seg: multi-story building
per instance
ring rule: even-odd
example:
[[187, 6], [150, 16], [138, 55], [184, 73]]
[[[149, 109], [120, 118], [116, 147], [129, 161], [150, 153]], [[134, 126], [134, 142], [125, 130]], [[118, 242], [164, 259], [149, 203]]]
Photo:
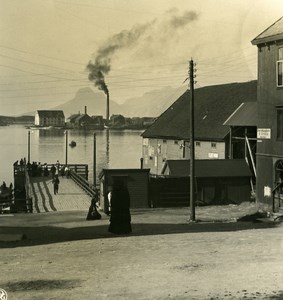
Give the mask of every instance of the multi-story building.
[[38, 126], [61, 126], [59, 127], [65, 126], [65, 118], [64, 114], [62, 110], [38, 110], [35, 115], [35, 125]]
[[257, 156], [257, 197], [258, 201], [266, 204], [274, 210], [278, 210], [278, 207], [282, 206], [283, 197], [282, 188], [280, 184], [283, 180], [283, 17], [282, 17], [260, 34], [256, 38], [252, 40], [252, 44], [257, 46], [258, 50], [258, 103]]
[[[195, 90], [195, 159], [212, 159], [243, 158], [236, 147], [232, 152], [231, 133], [229, 126], [222, 125], [243, 102], [256, 102], [257, 85], [255, 80], [250, 82], [219, 85], [206, 87]], [[143, 141], [143, 151], [142, 155], [144, 168], [150, 168], [151, 174], [160, 175], [166, 161], [170, 159], [188, 159], [190, 156], [190, 103], [189, 92], [186, 92], [174, 103], [146, 130], [142, 133]]]

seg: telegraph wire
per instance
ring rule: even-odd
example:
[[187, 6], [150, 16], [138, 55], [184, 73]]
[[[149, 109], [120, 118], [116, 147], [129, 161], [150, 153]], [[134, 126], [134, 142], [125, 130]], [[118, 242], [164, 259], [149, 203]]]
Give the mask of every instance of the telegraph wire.
[[43, 57], [49, 59], [58, 61], [63, 62], [79, 65], [84, 66], [84, 64], [82, 63], [66, 60], [57, 58], [44, 55], [27, 51], [23, 50], [21, 50], [14, 48], [2, 45], [0, 45], [0, 48], [4, 48], [10, 50], [11, 50], [22, 53], [32, 55]]

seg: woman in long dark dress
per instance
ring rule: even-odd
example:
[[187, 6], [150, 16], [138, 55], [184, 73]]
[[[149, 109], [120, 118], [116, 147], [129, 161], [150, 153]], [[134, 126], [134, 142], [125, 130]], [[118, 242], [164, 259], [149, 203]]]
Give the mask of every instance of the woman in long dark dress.
[[108, 231], [115, 234], [126, 234], [132, 232], [131, 224], [130, 207], [130, 198], [128, 190], [123, 181], [119, 179], [114, 181], [113, 185], [111, 201], [111, 208], [110, 223]]

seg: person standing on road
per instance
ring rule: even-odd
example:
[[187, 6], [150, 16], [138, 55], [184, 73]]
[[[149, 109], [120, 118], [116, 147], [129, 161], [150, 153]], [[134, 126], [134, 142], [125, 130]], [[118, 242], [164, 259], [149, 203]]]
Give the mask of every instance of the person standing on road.
[[127, 234], [132, 232], [131, 224], [130, 207], [130, 198], [129, 193], [124, 181], [121, 179], [115, 179], [113, 185], [111, 201], [111, 208], [110, 223], [108, 231], [115, 234]]
[[59, 188], [59, 184], [60, 182], [58, 176], [55, 176], [55, 177], [52, 182], [53, 182], [54, 190], [54, 195], [58, 194]]

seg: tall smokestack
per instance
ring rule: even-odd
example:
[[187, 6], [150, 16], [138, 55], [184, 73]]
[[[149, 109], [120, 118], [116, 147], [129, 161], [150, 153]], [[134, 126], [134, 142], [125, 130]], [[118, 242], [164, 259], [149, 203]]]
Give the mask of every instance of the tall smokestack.
[[106, 123], [110, 122], [109, 121], [109, 114], [110, 108], [109, 95], [109, 91], [107, 91], [106, 96], [107, 96], [106, 111]]
[[85, 106], [85, 116], [87, 113], [87, 106]]

